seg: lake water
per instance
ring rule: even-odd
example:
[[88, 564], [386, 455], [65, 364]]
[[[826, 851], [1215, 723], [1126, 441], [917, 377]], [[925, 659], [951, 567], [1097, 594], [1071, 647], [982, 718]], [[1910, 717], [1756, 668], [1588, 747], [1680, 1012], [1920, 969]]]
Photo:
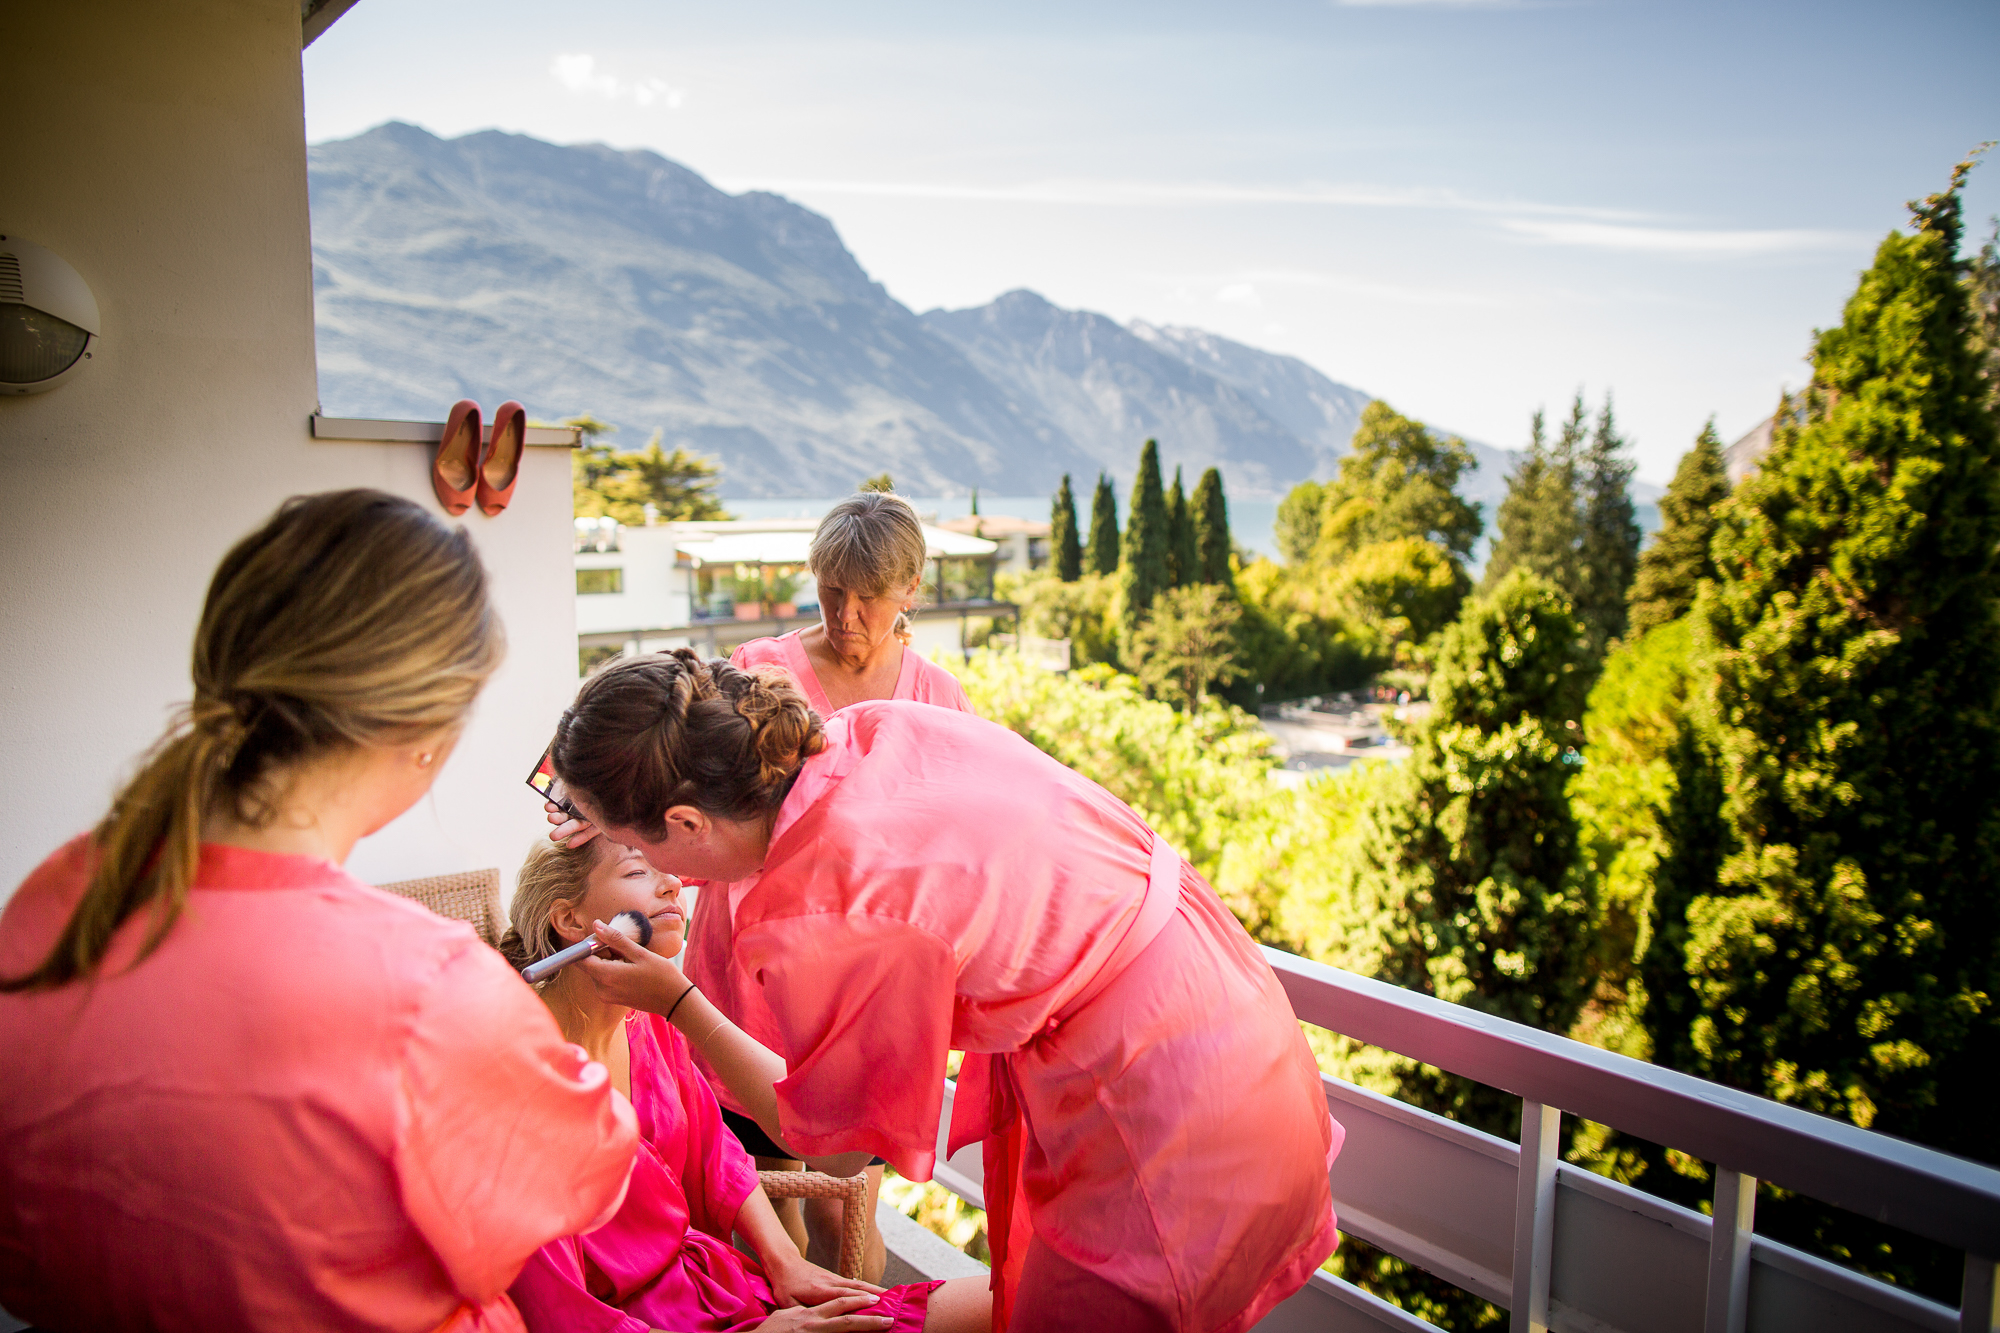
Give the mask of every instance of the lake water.
[[[1238, 545], [1275, 558], [1274, 528], [1277, 500], [1229, 500], [1228, 509], [1232, 538]], [[732, 514], [741, 519], [818, 518], [845, 497], [826, 498], [726, 499], [722, 502]], [[979, 502], [981, 514], [1047, 521], [1050, 513], [1052, 496], [1002, 496], [981, 494]], [[906, 496], [921, 513], [944, 521], [970, 513], [969, 496], [943, 497]], [[1088, 492], [1079, 498], [1079, 537], [1087, 540], [1090, 517]], [[1125, 514], [1121, 504], [1119, 517], [1122, 527]]]

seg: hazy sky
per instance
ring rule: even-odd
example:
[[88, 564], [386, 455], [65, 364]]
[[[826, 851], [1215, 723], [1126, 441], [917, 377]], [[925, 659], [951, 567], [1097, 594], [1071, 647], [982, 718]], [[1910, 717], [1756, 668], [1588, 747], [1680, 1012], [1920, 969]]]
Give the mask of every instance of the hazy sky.
[[[1367, 3], [891, 3], [706, 5], [634, 0], [361, 0], [305, 57], [308, 136], [317, 143], [399, 118], [448, 136], [484, 128], [658, 150], [728, 189], [770, 188], [829, 216], [866, 269], [913, 309], [978, 305], [1015, 286], [1116, 317], [1193, 325], [1300, 358], [1423, 419], [1497, 445], [1518, 446], [1533, 408], [1611, 391], [1646, 476], [1660, 481], [1710, 413], [1730, 440], [1767, 415], [1781, 386], [1801, 383], [1810, 329], [1832, 322], [1875, 246], [1977, 141], [2000, 137], [2000, 2], [1870, 3], [1371, 2]], [[2000, 209], [2000, 149], [1967, 191], [1978, 233]]]

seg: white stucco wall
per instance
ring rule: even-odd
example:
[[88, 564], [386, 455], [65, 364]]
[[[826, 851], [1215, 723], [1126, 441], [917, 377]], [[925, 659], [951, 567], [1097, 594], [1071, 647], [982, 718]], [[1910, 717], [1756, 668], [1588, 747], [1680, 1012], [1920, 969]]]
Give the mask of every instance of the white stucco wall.
[[[290, 494], [365, 484], [434, 504], [425, 446], [313, 442], [307, 427], [316, 399], [298, 0], [109, 0], [103, 3], [13, 5], [8, 18], [9, 72], [0, 90], [0, 228], [53, 248], [90, 283], [103, 314], [103, 338], [87, 371], [45, 395], [0, 399], [0, 735], [15, 811], [0, 847], [0, 898], [53, 847], [99, 818], [119, 777], [159, 734], [173, 704], [187, 699], [190, 638], [209, 575], [222, 552]], [[530, 449], [513, 506], [497, 519], [466, 516], [492, 575], [512, 649], [430, 799], [357, 849], [350, 868], [376, 881], [495, 864], [510, 875], [544, 823], [522, 780], [576, 686], [571, 508], [566, 451]]]

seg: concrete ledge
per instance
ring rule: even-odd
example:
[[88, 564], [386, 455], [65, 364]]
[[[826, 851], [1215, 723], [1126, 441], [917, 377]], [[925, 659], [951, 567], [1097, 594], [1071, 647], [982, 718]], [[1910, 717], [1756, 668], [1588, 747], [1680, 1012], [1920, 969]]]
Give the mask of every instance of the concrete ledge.
[[887, 1263], [882, 1283], [887, 1286], [965, 1277], [984, 1277], [989, 1273], [988, 1268], [886, 1203], [877, 1203], [876, 1222], [887, 1252]]

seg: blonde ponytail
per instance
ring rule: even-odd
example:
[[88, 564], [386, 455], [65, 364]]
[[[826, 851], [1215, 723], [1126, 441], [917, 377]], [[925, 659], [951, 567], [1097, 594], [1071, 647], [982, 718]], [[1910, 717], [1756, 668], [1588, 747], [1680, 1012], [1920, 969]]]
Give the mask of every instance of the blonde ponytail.
[[289, 766], [339, 748], [404, 743], [457, 728], [504, 652], [504, 635], [488, 599], [486, 575], [464, 531], [448, 528], [411, 501], [369, 489], [293, 498], [224, 557], [211, 583], [194, 640], [194, 697], [117, 796], [92, 836], [91, 881], [47, 957], [25, 976], [0, 980], [0, 992], [50, 988], [94, 975], [121, 925], [144, 908], [152, 915], [138, 957], [145, 958], [164, 940], [184, 908], [199, 863], [202, 822], [220, 811], [256, 828], [273, 818]]

